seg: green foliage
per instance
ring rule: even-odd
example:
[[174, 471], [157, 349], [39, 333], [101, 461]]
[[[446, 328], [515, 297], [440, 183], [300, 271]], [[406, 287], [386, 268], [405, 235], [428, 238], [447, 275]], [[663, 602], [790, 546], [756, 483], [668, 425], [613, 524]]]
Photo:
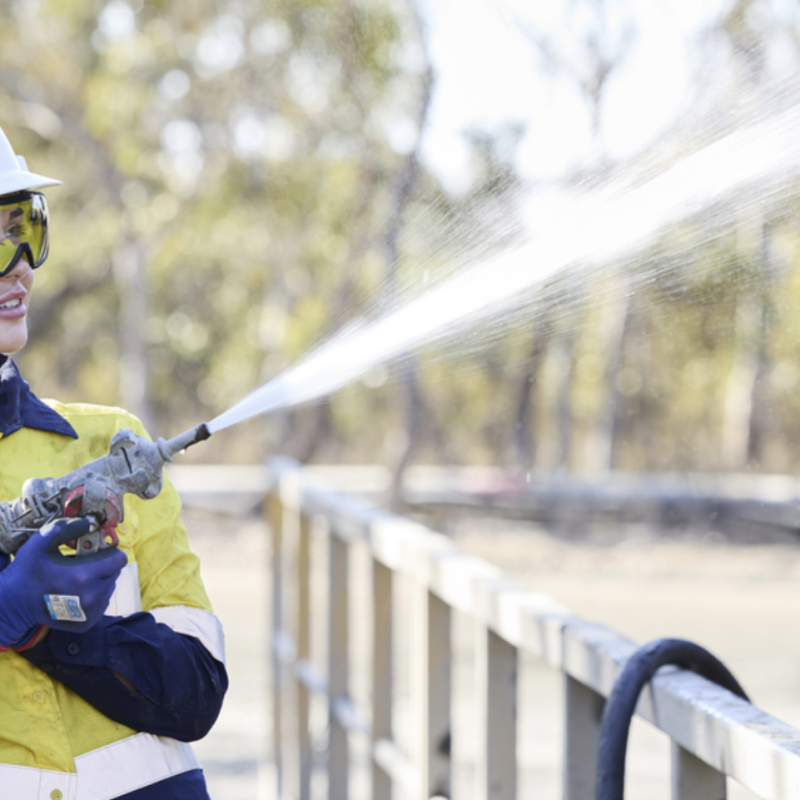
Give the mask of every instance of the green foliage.
[[[290, 365], [350, 320], [379, 313], [387, 276], [386, 234], [407, 156], [390, 146], [398, 122], [416, 118], [426, 79], [411, 55], [422, 47], [409, 5], [384, 0], [12, 0], [0, 31], [0, 124], [33, 170], [63, 179], [63, 187], [48, 191], [53, 219], [53, 255], [37, 276], [30, 345], [21, 357], [25, 373], [39, 394], [104, 403], [129, 403], [120, 393], [122, 364], [139, 357], [151, 408], [132, 409], [151, 418], [155, 433], [173, 433], [217, 414]], [[450, 346], [429, 346], [420, 353], [415, 374], [422, 408], [416, 460], [508, 463], [522, 469], [592, 471], [590, 451], [609, 430], [614, 446], [605, 467], [641, 470], [742, 468], [784, 470], [800, 467], [800, 321], [800, 190], [789, 186], [755, 214], [746, 204], [732, 202], [675, 226], [630, 262], [554, 279], [521, 315], [467, 331], [452, 359]], [[512, 126], [493, 132], [469, 131], [476, 177], [471, 192], [454, 198], [422, 166], [402, 214], [395, 291], [413, 297], [438, 277], [514, 243], [522, 236], [516, 203], [521, 187], [512, 163], [522, 130]], [[401, 450], [410, 373], [394, 365], [376, 370], [328, 402], [269, 422], [270, 440], [261, 422], [228, 431], [192, 457], [260, 460], [266, 443], [325, 460], [392, 462]], [[741, 37], [748, 3], [737, 3], [726, 23], [729, 37]], [[758, 446], [735, 449], [759, 420], [763, 423]], [[123, 321], [136, 314], [137, 342]]]
[[[0, 33], [4, 64], [0, 80], [1, 125], [33, 169], [62, 178], [65, 186], [50, 192], [54, 245], [50, 261], [38, 276], [35, 307], [46, 311], [32, 316], [33, 340], [23, 356], [27, 374], [41, 392], [105, 403], [126, 402], [117, 392], [120, 346], [119, 315], [131, 292], [119, 275], [118, 248], [127, 241], [138, 241], [146, 257], [135, 278], [147, 293], [147, 314], [140, 322], [148, 368], [149, 392], [158, 427], [165, 430], [214, 415], [292, 361], [349, 316], [358, 314], [364, 294], [373, 292], [382, 276], [373, 266], [395, 174], [403, 160], [387, 143], [387, 114], [403, 113], [403, 103], [414, 97], [420, 76], [400, 69], [398, 55], [415, 35], [401, 9], [384, 3], [176, 0], [169, 2], [15, 1]], [[348, 308], [336, 303], [339, 294], [348, 296]]]

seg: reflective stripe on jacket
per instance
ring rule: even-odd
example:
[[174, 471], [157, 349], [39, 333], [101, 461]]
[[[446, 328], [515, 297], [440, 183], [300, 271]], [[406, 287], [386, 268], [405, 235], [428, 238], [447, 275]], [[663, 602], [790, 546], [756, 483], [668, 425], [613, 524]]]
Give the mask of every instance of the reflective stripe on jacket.
[[77, 757], [75, 763], [77, 772], [73, 773], [0, 764], [0, 785], [4, 797], [16, 800], [109, 800], [199, 767], [190, 745], [172, 739], [140, 733]]

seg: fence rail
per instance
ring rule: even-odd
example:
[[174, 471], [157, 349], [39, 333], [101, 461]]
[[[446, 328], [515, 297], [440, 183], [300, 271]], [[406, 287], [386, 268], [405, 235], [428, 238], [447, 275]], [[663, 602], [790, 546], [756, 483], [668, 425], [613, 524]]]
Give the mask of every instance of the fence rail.
[[[370, 796], [375, 800], [404, 797], [417, 799], [451, 795], [453, 767], [449, 747], [454, 706], [452, 612], [467, 614], [479, 627], [476, 692], [481, 743], [473, 795], [478, 800], [509, 800], [518, 796], [517, 732], [518, 688], [524, 652], [562, 672], [564, 685], [563, 797], [567, 800], [594, 799], [594, 775], [602, 707], [622, 666], [637, 645], [601, 625], [582, 620], [552, 600], [508, 579], [496, 568], [459, 550], [450, 540], [413, 521], [367, 507], [352, 498], [315, 484], [296, 463], [277, 459], [270, 464], [271, 486], [266, 504], [272, 539], [272, 655], [274, 738], [280, 798], [310, 799], [314, 766], [321, 759], [329, 800], [347, 800], [355, 792], [353, 766], [357, 754], [370, 758]], [[766, 800], [800, 798], [800, 732], [693, 673], [664, 667], [643, 692], [636, 713], [671, 737], [673, 800], [724, 799], [727, 775]], [[367, 692], [357, 692], [355, 684], [366, 679], [353, 655], [353, 617], [366, 611], [371, 627]], [[412, 676], [413, 702], [406, 723], [412, 734], [399, 743], [395, 684], [400, 665]], [[325, 698], [328, 737], [321, 755], [311, 735], [312, 698]], [[402, 614], [410, 615], [414, 628], [408, 647], [398, 652], [395, 629]], [[367, 573], [353, 569], [353, 549], [366, 555]], [[314, 543], [326, 542], [327, 557], [320, 559]]]

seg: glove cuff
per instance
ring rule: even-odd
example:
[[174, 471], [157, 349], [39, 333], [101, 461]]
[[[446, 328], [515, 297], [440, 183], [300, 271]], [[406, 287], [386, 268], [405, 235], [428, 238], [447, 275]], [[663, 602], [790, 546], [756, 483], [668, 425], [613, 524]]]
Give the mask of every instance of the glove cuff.
[[43, 630], [47, 626], [41, 625], [34, 631], [33, 635], [29, 636], [24, 643], [25, 644], [14, 646], [13, 649], [17, 652], [22, 652], [32, 647]]
[[29, 648], [45, 626], [40, 624], [39, 626], [27, 632], [18, 643], [6, 646], [0, 645], [0, 653], [12, 650], [19, 652], [23, 651]]

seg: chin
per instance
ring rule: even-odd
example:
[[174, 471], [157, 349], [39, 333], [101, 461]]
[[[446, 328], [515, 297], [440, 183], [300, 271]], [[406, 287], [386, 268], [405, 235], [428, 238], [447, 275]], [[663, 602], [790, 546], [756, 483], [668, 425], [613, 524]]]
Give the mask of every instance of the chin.
[[16, 335], [12, 335], [0, 336], [0, 353], [7, 354], [12, 354], [18, 352], [23, 349], [27, 342], [27, 330], [26, 332]]

